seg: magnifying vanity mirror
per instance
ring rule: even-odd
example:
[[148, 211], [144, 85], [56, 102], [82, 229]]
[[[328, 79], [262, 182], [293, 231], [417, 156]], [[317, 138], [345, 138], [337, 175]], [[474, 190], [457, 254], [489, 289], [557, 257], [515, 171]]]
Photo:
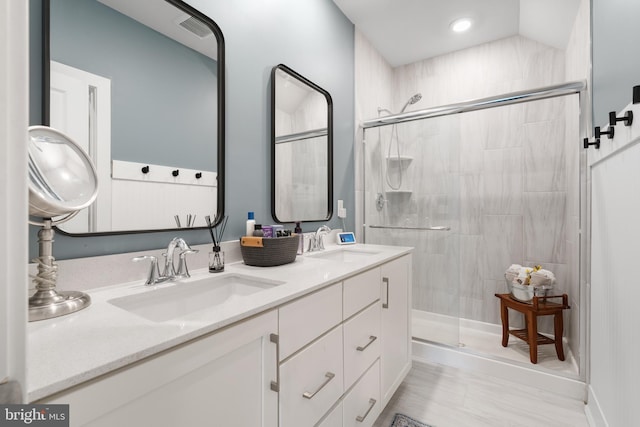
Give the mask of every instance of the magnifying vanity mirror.
[[272, 216], [277, 222], [314, 221], [325, 221], [330, 219], [332, 215], [333, 185], [333, 141], [332, 98], [328, 92], [291, 69], [281, 64], [273, 68], [271, 78], [272, 122]]
[[182, 228], [206, 227], [205, 216], [215, 217], [216, 225], [224, 215], [224, 41], [220, 28], [211, 19], [180, 0], [44, 0], [44, 123], [70, 136], [87, 152], [95, 164], [102, 188], [96, 202], [87, 210], [58, 228], [66, 234], [76, 235], [145, 232]]
[[57, 267], [53, 254], [53, 226], [69, 221], [95, 201], [98, 193], [98, 178], [92, 161], [81, 147], [66, 135], [54, 129], [42, 126], [31, 126], [29, 130], [28, 152], [29, 198], [29, 216], [40, 217], [43, 221], [29, 220], [30, 224], [43, 226], [38, 234], [39, 256], [37, 260], [39, 273], [33, 278], [36, 285], [36, 293], [29, 298], [29, 321], [42, 320], [71, 313], [86, 307], [90, 304], [90, 297], [86, 294], [75, 291], [56, 292]]

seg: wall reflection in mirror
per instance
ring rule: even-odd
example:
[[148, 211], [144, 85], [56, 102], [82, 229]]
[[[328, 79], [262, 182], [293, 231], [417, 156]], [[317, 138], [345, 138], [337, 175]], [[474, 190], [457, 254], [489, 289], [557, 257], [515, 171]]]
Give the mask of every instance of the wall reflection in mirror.
[[272, 69], [272, 153], [273, 157], [272, 178], [272, 215], [275, 220], [281, 222], [308, 221], [322, 221], [330, 219], [332, 214], [332, 132], [332, 100], [329, 93], [291, 69], [281, 64]]
[[221, 217], [223, 212], [224, 139], [223, 134], [223, 36], [214, 22], [180, 1], [150, 0], [49, 0], [49, 104], [48, 125], [71, 135], [90, 155], [98, 169], [100, 196], [88, 213], [61, 226], [62, 231], [75, 233], [150, 231], [183, 227], [204, 227], [206, 215]]

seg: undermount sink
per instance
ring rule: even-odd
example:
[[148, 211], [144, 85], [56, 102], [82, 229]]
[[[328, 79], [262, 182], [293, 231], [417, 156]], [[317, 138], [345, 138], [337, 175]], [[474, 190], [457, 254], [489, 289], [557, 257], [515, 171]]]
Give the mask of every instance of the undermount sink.
[[345, 262], [359, 262], [373, 255], [379, 254], [381, 252], [351, 248], [340, 248], [342, 249], [318, 252], [309, 254], [310, 257], [332, 261]]
[[236, 274], [231, 274], [218, 277], [207, 277], [203, 279], [176, 283], [170, 286], [154, 289], [138, 294], [115, 298], [107, 301], [111, 304], [142, 317], [155, 322], [161, 322], [185, 316], [202, 310], [211, 309], [272, 287], [283, 284], [284, 282], [269, 280]]

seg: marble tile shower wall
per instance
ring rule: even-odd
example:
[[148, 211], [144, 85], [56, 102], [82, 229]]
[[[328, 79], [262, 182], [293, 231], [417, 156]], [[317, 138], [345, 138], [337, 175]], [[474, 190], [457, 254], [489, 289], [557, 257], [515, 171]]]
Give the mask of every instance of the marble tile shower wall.
[[[374, 202], [375, 194], [365, 182], [363, 167], [364, 146], [361, 142], [364, 136], [363, 131], [359, 125], [362, 121], [378, 116], [378, 108], [387, 108], [391, 105], [392, 95], [393, 69], [357, 28], [355, 34], [355, 96], [356, 100], [355, 107], [356, 129], [354, 153], [355, 162], [356, 219], [362, 219], [364, 215], [364, 207], [362, 201], [367, 200], [366, 213], [376, 212]], [[367, 179], [379, 179], [380, 173], [370, 174], [372, 160], [379, 164], [379, 157], [376, 161], [370, 156], [366, 156]], [[358, 241], [365, 241], [362, 232], [361, 221], [356, 220], [356, 232]], [[375, 142], [372, 138], [371, 147], [375, 148]], [[368, 236], [366, 241], [373, 243]], [[368, 193], [364, 196], [365, 187]], [[377, 130], [367, 132], [371, 134]]]
[[[403, 124], [394, 129], [388, 127], [366, 131], [367, 164], [366, 189], [370, 192], [365, 199], [368, 224], [377, 223], [397, 225], [446, 225], [452, 227], [452, 233], [367, 231], [367, 241], [396, 242], [416, 246], [414, 269], [414, 308], [492, 323], [500, 323], [498, 308], [493, 293], [507, 290], [502, 274], [511, 263], [542, 264], [556, 273], [559, 291], [568, 292], [569, 262], [577, 262], [576, 247], [566, 244], [576, 224], [567, 221], [568, 212], [577, 212], [577, 200], [568, 194], [569, 184], [577, 181], [577, 176], [567, 176], [568, 153], [576, 150], [564, 141], [577, 128], [578, 114], [566, 121], [567, 110], [577, 110], [577, 95]], [[516, 36], [461, 51], [397, 68], [393, 75], [393, 111], [397, 112], [413, 93], [422, 92], [423, 100], [409, 108], [420, 109], [566, 81], [564, 52], [521, 37]], [[403, 171], [402, 189], [411, 193], [386, 193], [387, 202], [379, 212], [375, 206], [375, 193], [390, 189], [384, 175], [388, 164], [390, 181], [397, 186], [399, 169]], [[413, 157], [411, 161], [386, 162], [389, 142], [396, 144], [396, 130], [402, 155]], [[395, 145], [390, 155], [395, 156]], [[551, 325], [540, 325], [547, 330]]]

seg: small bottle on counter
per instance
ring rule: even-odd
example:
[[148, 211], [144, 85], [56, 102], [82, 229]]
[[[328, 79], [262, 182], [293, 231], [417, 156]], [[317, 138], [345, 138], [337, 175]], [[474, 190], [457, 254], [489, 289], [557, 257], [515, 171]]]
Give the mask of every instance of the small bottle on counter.
[[302, 255], [304, 251], [304, 236], [301, 227], [301, 222], [296, 222], [296, 225], [294, 229], [294, 233], [298, 236], [299, 240], [297, 253], [298, 255]]
[[246, 231], [245, 236], [252, 236], [255, 228], [255, 225], [254, 212], [248, 212], [248, 218], [246, 222]]
[[260, 224], [255, 224], [254, 230], [252, 235], [255, 236], [259, 237], [263, 237], [264, 235], [264, 233], [262, 229], [262, 225]]

